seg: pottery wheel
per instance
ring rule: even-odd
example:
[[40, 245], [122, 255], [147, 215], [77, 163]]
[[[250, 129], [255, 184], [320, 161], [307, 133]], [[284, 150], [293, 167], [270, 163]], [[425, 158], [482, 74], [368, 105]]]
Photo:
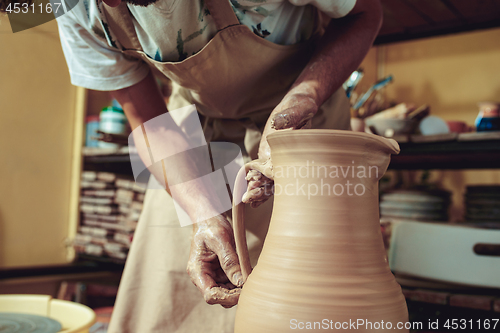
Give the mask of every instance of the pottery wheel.
[[28, 314], [14, 313], [0, 312], [0, 333], [56, 333], [60, 331], [62, 327], [58, 321], [47, 317]]

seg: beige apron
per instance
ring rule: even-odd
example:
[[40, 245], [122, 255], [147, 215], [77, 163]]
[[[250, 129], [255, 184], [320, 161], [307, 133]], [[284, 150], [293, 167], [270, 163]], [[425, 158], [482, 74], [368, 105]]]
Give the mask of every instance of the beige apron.
[[[256, 158], [261, 134], [270, 113], [281, 100], [306, 64], [314, 49], [313, 38], [310, 42], [287, 46], [275, 44], [255, 35], [248, 27], [240, 25], [228, 0], [205, 0], [218, 32], [200, 52], [180, 62], [159, 62], [150, 58], [143, 52], [133, 25], [134, 20], [125, 3], [115, 8], [104, 6], [104, 10], [112, 36], [125, 55], [140, 58], [173, 82], [173, 92], [167, 108], [172, 110], [195, 103], [200, 116], [207, 141], [224, 141], [239, 143], [247, 157]], [[163, 190], [147, 190], [143, 210], [125, 266], [109, 330], [110, 333], [193, 332], [209, 332], [228, 333], [233, 331], [235, 308], [225, 309], [220, 306], [207, 305], [198, 290], [191, 282], [186, 272], [192, 227], [180, 227], [171, 197]], [[349, 104], [343, 91], [339, 90], [323, 105], [313, 120], [313, 128], [349, 129]], [[254, 265], [260, 252], [267, 231], [272, 203], [268, 202], [257, 209], [249, 209], [247, 221], [250, 252]]]

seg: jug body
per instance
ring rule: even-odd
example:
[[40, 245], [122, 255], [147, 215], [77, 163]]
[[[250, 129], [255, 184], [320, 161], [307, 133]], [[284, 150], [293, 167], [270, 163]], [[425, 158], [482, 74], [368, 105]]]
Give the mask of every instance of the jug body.
[[295, 332], [302, 329], [309, 331], [341, 330], [363, 332], [409, 332], [403, 327], [398, 329], [398, 325], [405, 324], [408, 319], [406, 303], [400, 287], [389, 269], [380, 228], [378, 198], [378, 181], [385, 172], [390, 160], [390, 154], [399, 152], [399, 148], [394, 141], [363, 133], [328, 130], [281, 131], [269, 136], [275, 181], [274, 207], [268, 233], [258, 263], [244, 284], [238, 305], [235, 328], [235, 333], [266, 332]]

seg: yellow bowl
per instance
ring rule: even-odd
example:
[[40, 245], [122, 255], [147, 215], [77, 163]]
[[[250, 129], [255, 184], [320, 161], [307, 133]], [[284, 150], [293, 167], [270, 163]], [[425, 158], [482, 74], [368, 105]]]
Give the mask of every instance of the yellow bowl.
[[29, 314], [44, 316], [51, 318], [60, 322], [62, 326], [62, 330], [58, 333], [88, 333], [90, 328], [95, 322], [96, 316], [93, 310], [86, 306], [78, 303], [54, 299], [50, 296], [46, 295], [20, 295], [9, 294], [5, 295], [0, 295], [0, 312], [11, 312]]

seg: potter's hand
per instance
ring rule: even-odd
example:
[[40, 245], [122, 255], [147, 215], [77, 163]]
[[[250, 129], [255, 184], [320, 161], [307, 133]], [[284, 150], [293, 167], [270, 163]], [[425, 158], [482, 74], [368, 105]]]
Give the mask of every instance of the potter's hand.
[[243, 280], [237, 255], [235, 249], [232, 227], [225, 217], [220, 215], [214, 218], [194, 224], [193, 236], [191, 245], [190, 256], [187, 267], [187, 271], [192, 281], [204, 296], [205, 301], [209, 304], [219, 304], [227, 308], [231, 307], [237, 304], [241, 290], [241, 285], [243, 284]]
[[[275, 109], [270, 116], [271, 122], [271, 130], [294, 129], [310, 128], [311, 123], [310, 121], [317, 112], [318, 111], [318, 107], [314, 99], [307, 94], [295, 92], [293, 93], [289, 93]], [[271, 133], [265, 133], [266, 136]], [[262, 148], [262, 141], [260, 149]]]
[[312, 117], [316, 114], [318, 107], [314, 99], [301, 91], [304, 87], [296, 87], [289, 92], [278, 106], [274, 109], [269, 118], [263, 133], [259, 148], [259, 159], [252, 161], [246, 165], [248, 171], [246, 179], [248, 182], [247, 192], [243, 195], [243, 202], [248, 203], [254, 208], [265, 202], [273, 193], [273, 169], [270, 157], [270, 149], [266, 136], [278, 130], [290, 129], [292, 130], [306, 128], [310, 128]]
[[272, 172], [272, 165], [270, 159], [258, 159], [250, 162], [246, 165], [247, 172], [246, 179], [248, 182], [247, 191], [243, 196], [242, 201], [245, 203], [250, 203], [253, 209], [266, 201], [273, 193], [273, 186], [274, 184]]

